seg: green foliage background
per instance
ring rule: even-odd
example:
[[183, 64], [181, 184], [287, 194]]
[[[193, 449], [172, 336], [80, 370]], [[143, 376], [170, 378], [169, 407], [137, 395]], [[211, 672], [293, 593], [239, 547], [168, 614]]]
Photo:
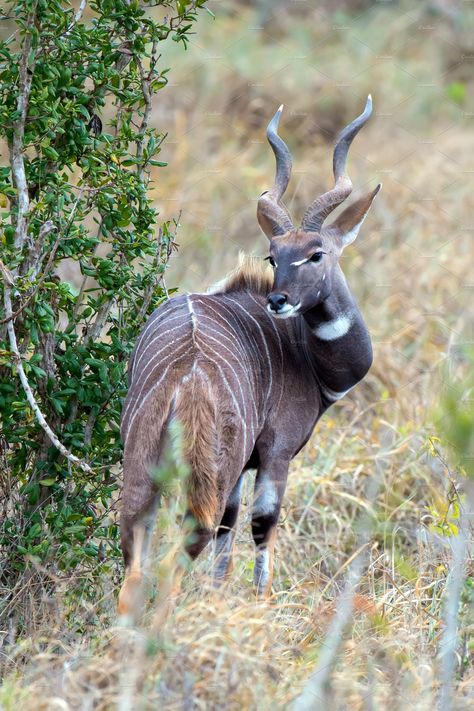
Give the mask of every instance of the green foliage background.
[[[8, 16], [14, 23], [10, 37], [0, 44], [0, 134], [11, 151], [0, 167], [1, 255], [6, 282], [12, 280], [14, 328], [27, 377], [46, 420], [67, 448], [90, 463], [94, 473], [87, 473], [60, 455], [34, 417], [18, 377], [15, 359], [9, 347], [5, 312], [0, 313], [1, 523], [0, 536], [1, 582], [5, 613], [26, 579], [45, 576], [45, 564], [54, 562], [54, 574], [81, 570], [75, 579], [87, 594], [90, 584], [118, 552], [116, 523], [110, 509], [118, 485], [114, 468], [121, 456], [119, 418], [126, 387], [126, 362], [145, 317], [167, 296], [162, 277], [173, 243], [175, 222], [160, 223], [148, 195], [151, 166], [164, 167], [158, 156], [166, 133], [149, 125], [152, 97], [166, 86], [168, 69], [160, 64], [160, 44], [168, 38], [184, 46], [203, 0], [146, 2], [118, 0], [98, 0], [88, 3], [87, 17], [65, 0], [33, 0], [8, 3]], [[13, 169], [15, 136], [20, 138], [30, 201], [23, 244], [19, 244], [17, 216], [20, 198]], [[26, 118], [20, 109], [22, 56], [31, 82]], [[59, 276], [62, 266], [78, 264], [83, 281], [80, 290]]]

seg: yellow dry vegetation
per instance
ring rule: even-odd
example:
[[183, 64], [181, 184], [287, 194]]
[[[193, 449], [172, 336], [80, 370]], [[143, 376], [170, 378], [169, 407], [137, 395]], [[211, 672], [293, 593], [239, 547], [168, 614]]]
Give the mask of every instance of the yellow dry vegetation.
[[[362, 1], [329, 3], [209, 3], [218, 19], [202, 17], [187, 55], [178, 59], [171, 45], [162, 60], [172, 64], [171, 85], [158, 96], [154, 121], [170, 129], [163, 155], [171, 167], [156, 172], [156, 199], [166, 218], [181, 210], [180, 248], [168, 275], [167, 284], [201, 291], [236, 265], [239, 249], [265, 256], [267, 247], [255, 220], [256, 198], [273, 180], [273, 158], [264, 140], [264, 126], [281, 102], [286, 103], [280, 130], [293, 151], [294, 173], [285, 202], [297, 217], [312, 199], [331, 185], [331, 144], [337, 131], [362, 110], [368, 92], [373, 93], [375, 113], [350, 152], [349, 169], [357, 195], [382, 180], [383, 189], [355, 244], [344, 255], [343, 268], [365, 316], [374, 341], [375, 361], [367, 379], [323, 418], [303, 453], [293, 463], [278, 534], [274, 594], [270, 602], [256, 602], [251, 586], [253, 554], [249, 528], [251, 481], [247, 485], [239, 528], [235, 571], [228, 587], [217, 596], [208, 584], [209, 560], [204, 557], [187, 575], [174, 612], [158, 635], [149, 635], [149, 624], [155, 603], [152, 599], [142, 628], [115, 627], [113, 609], [118, 580], [110, 580], [108, 614], [98, 618], [92, 609], [81, 638], [66, 629], [61, 611], [53, 616], [48, 633], [41, 631], [11, 654], [1, 700], [5, 710], [101, 709], [288, 709], [315, 666], [358, 542], [358, 523], [365, 514], [371, 522], [370, 542], [364, 545], [366, 563], [355, 601], [355, 612], [332, 673], [328, 709], [434, 709], [439, 685], [439, 658], [443, 596], [450, 573], [451, 539], [438, 530], [451, 517], [450, 498], [459, 481], [443, 457], [443, 433], [432, 425], [432, 413], [444, 385], [441, 367], [450, 357], [453, 371], [462, 367], [461, 345], [473, 339], [473, 133], [472, 12], [467, 2], [371, 3]], [[472, 565], [461, 598], [453, 710], [472, 709], [474, 690], [472, 660]], [[156, 560], [179, 533], [172, 516], [166, 517], [155, 543]], [[379, 484], [374, 500], [367, 499], [367, 482], [373, 478]]]

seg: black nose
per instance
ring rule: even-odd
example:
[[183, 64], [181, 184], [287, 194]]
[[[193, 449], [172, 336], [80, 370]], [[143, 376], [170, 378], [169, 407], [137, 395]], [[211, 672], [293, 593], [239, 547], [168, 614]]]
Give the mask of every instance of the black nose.
[[278, 313], [287, 301], [287, 295], [280, 293], [275, 293], [277, 294], [272, 294], [268, 296], [268, 302], [270, 307], [274, 312]]

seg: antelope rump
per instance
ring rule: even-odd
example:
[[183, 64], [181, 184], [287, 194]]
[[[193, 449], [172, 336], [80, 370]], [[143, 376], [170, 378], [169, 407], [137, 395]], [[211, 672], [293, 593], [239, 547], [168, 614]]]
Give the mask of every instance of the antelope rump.
[[328, 225], [323, 224], [330, 213], [350, 195], [353, 186], [346, 172], [346, 157], [352, 141], [372, 113], [372, 102], [369, 95], [364, 112], [341, 132], [334, 147], [333, 164], [335, 187], [317, 198], [306, 211], [297, 229], [281, 200], [291, 176], [291, 154], [277, 132], [282, 106], [268, 125], [267, 136], [276, 158], [276, 176], [273, 188], [262, 194], [258, 202], [257, 220], [269, 240], [269, 268], [256, 258], [247, 258], [215, 291], [173, 297], [154, 311], [141, 333], [129, 364], [129, 389], [122, 416], [122, 436], [124, 444], [124, 472], [121, 519], [121, 541], [125, 564], [125, 580], [119, 596], [119, 613], [134, 613], [148, 542], [161, 493], [152, 475], [160, 461], [171, 422], [178, 419], [182, 429], [184, 454], [189, 467], [186, 514], [194, 528], [185, 549], [193, 560], [213, 538], [215, 542], [214, 579], [218, 585], [232, 570], [232, 554], [244, 471], [257, 469], [252, 516], [252, 533], [256, 548], [254, 580], [259, 595], [271, 594], [276, 529], [291, 460], [305, 445], [321, 415], [364, 377], [373, 362], [370, 336], [338, 262], [343, 249], [354, 240], [381, 186], [353, 203]]

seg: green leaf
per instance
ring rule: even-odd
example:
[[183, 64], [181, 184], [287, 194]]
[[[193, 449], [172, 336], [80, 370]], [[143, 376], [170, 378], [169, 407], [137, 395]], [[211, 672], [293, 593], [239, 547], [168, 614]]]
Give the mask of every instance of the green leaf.
[[50, 146], [46, 146], [41, 149], [44, 154], [49, 160], [56, 161], [59, 159], [59, 154], [55, 149]]

